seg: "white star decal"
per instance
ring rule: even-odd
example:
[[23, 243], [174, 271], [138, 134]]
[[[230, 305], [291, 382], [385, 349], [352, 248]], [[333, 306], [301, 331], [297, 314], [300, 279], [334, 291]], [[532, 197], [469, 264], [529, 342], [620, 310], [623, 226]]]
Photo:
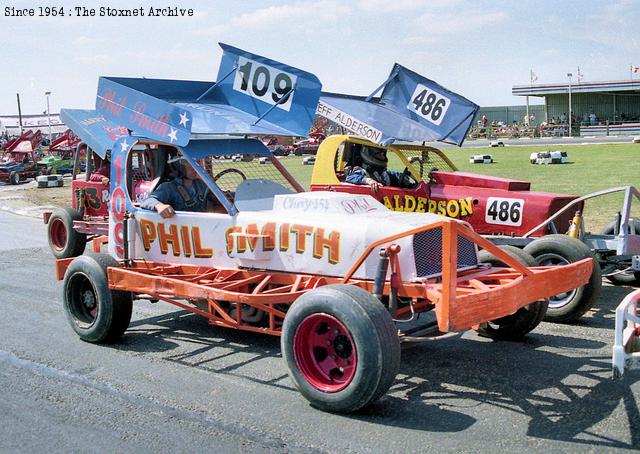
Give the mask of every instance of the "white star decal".
[[172, 143], [177, 140], [177, 131], [176, 129], [171, 127], [171, 131], [168, 135], [168, 136], [170, 139], [171, 143]]
[[121, 143], [121, 151], [126, 151], [128, 149], [129, 145], [125, 138]]
[[180, 112], [180, 119], [179, 123], [180, 125], [185, 127], [187, 126], [187, 122], [190, 121], [188, 117], [186, 112], [182, 112], [181, 114]]

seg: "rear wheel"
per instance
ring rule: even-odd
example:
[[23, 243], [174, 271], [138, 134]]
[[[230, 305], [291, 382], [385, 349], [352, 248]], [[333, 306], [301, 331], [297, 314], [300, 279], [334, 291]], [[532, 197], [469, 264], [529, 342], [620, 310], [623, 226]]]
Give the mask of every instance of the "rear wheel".
[[106, 254], [91, 254], [81, 256], [74, 259], [66, 271], [63, 283], [63, 302], [67, 317], [73, 329], [80, 338], [88, 342], [97, 343], [116, 340], [124, 333], [130, 322], [132, 311], [132, 297], [130, 292], [114, 291], [110, 290], [108, 284], [107, 267], [119, 267], [118, 261]]
[[54, 256], [58, 259], [74, 257], [82, 254], [86, 246], [86, 234], [78, 232], [73, 228], [73, 221], [83, 219], [77, 210], [70, 208], [61, 208], [54, 211], [49, 219], [48, 226], [48, 237], [49, 245]]
[[[627, 272], [622, 272], [608, 276], [607, 279], [614, 284], [619, 285], [627, 285], [640, 286], [640, 272], [634, 272], [631, 271]], [[628, 233], [632, 233], [640, 236], [640, 220], [636, 219], [629, 219], [629, 224]], [[609, 224], [607, 226], [601, 233], [607, 235], [613, 235], [615, 231], [615, 220]]]
[[12, 173], [11, 171], [9, 178], [10, 184], [15, 185], [19, 184], [20, 182], [20, 175], [18, 172], [14, 171]]
[[[537, 327], [544, 317], [547, 311], [548, 303], [545, 299], [530, 304], [519, 309], [514, 313], [498, 319], [490, 321], [476, 331], [482, 336], [494, 339], [514, 341], [521, 340], [524, 336]], [[516, 247], [507, 245], [499, 247], [526, 266], [536, 266], [536, 261], [531, 255]], [[507, 266], [501, 261], [487, 251], [483, 250], [479, 255], [480, 261], [498, 267], [502, 267]]]
[[[600, 294], [602, 283], [601, 271], [598, 262], [594, 260], [593, 272], [588, 283], [574, 290], [556, 295], [550, 298], [548, 312], [543, 320], [553, 322], [570, 322], [579, 318], [595, 305]], [[576, 262], [585, 258], [594, 258], [591, 250], [580, 240], [561, 234], [552, 234], [540, 238], [528, 244], [523, 250], [535, 258], [538, 265], [547, 266], [561, 266]]]
[[399, 368], [400, 346], [395, 326], [386, 308], [371, 294], [360, 288], [348, 285], [329, 285], [307, 293], [296, 300], [285, 317], [281, 341], [283, 356], [287, 364], [290, 376], [297, 388], [312, 405], [322, 410], [333, 412], [352, 412], [373, 402], [386, 393], [393, 382]]

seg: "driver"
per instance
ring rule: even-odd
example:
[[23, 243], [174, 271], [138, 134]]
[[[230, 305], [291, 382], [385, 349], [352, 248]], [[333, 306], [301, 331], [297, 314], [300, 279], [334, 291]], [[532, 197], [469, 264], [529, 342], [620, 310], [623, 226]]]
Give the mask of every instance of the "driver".
[[391, 186], [403, 188], [412, 188], [415, 184], [409, 174], [391, 170], [387, 170], [387, 165], [388, 161], [386, 149], [367, 146], [363, 146], [360, 154], [362, 161], [362, 167], [355, 166], [349, 170], [346, 179], [347, 183], [370, 186], [373, 191], [377, 191], [382, 186]]
[[184, 157], [179, 157], [169, 162], [177, 166], [178, 170], [178, 174], [173, 180], [163, 183], [146, 198], [141, 204], [141, 208], [157, 211], [160, 216], [164, 218], [169, 218], [174, 216], [176, 210], [180, 211], [203, 212], [212, 210], [219, 202], [200, 178], [196, 171]]

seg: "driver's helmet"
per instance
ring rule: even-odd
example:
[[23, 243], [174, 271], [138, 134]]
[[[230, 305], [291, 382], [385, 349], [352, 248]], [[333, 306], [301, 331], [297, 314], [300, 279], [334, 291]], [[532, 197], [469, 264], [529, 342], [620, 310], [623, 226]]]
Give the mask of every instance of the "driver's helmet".
[[178, 154], [173, 157], [167, 160], [167, 162], [170, 166], [174, 175], [180, 176], [184, 176], [184, 168], [189, 164], [187, 160], [184, 156]]
[[363, 146], [361, 153], [361, 156], [364, 163], [370, 165], [374, 167], [382, 168], [386, 168], [388, 161], [386, 149], [368, 146]]

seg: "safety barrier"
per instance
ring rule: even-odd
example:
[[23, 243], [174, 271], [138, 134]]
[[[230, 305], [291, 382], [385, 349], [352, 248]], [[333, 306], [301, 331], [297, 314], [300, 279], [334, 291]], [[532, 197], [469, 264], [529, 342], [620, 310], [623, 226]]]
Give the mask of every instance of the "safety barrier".
[[624, 298], [624, 299], [616, 309], [615, 330], [615, 336], [612, 361], [614, 378], [620, 378], [624, 373], [625, 369], [640, 369], [640, 318], [638, 315], [638, 304], [640, 301], [640, 290], [636, 290]]

